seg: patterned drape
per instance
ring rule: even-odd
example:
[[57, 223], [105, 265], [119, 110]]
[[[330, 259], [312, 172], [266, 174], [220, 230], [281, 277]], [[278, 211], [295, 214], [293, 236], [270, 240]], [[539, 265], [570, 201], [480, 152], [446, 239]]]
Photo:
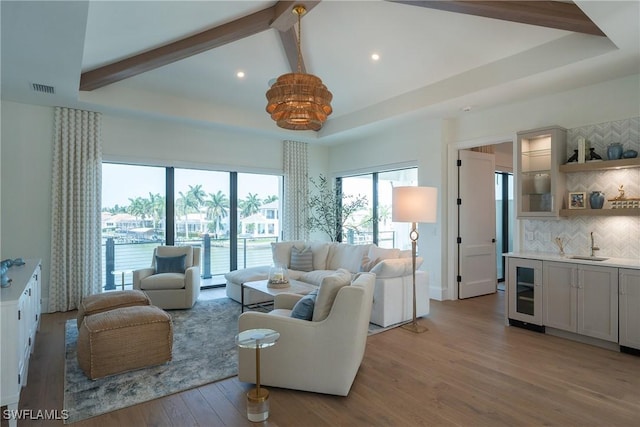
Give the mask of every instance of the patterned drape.
[[99, 113], [56, 107], [55, 112], [53, 161], [52, 174], [51, 268], [49, 294], [49, 312], [73, 310], [78, 307], [83, 297], [100, 292], [101, 288], [101, 177], [102, 158], [101, 147], [101, 117]]
[[308, 167], [307, 144], [295, 141], [284, 141], [284, 201], [283, 224], [283, 241], [300, 240], [306, 240], [308, 237], [308, 231], [306, 226], [308, 216], [307, 212], [308, 188]]

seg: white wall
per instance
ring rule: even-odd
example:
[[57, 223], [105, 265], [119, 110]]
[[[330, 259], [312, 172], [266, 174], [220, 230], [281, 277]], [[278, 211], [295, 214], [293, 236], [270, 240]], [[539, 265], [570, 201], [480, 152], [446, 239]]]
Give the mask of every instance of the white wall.
[[50, 259], [51, 177], [53, 126], [53, 108], [3, 102], [2, 107], [1, 183], [2, 211], [0, 218], [2, 222], [1, 233], [1, 258], [42, 258], [43, 270], [42, 276], [44, 292], [48, 293]]

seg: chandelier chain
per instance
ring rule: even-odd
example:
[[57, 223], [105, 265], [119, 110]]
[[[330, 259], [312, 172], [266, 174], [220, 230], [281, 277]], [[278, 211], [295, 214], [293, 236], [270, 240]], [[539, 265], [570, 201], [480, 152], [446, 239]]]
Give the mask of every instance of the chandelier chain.
[[304, 7], [300, 5], [295, 7], [294, 8], [294, 13], [296, 13], [298, 17], [298, 26], [297, 49], [297, 56], [298, 54], [297, 63], [297, 72], [302, 74], [302, 67], [301, 38], [301, 17], [306, 11]]

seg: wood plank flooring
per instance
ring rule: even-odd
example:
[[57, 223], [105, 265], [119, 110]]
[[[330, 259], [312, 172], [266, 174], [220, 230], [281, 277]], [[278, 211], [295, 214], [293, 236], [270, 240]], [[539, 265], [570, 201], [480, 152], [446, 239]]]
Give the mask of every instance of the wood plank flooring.
[[[428, 332], [416, 335], [401, 329], [395, 329], [369, 337], [364, 360], [348, 398], [281, 389], [271, 388], [271, 415], [265, 424], [275, 426], [598, 426], [640, 426], [640, 357], [620, 353], [552, 336], [503, 325], [504, 294], [500, 292], [492, 295], [459, 301], [431, 302], [431, 314], [420, 322], [429, 328]], [[240, 382], [235, 377], [76, 423], [75, 427], [145, 426], [254, 426], [246, 419], [244, 394], [251, 385]], [[75, 313], [44, 314], [30, 368], [28, 386], [23, 390], [20, 408], [38, 410], [63, 409], [64, 322]], [[19, 421], [19, 426], [63, 426], [63, 421]]]

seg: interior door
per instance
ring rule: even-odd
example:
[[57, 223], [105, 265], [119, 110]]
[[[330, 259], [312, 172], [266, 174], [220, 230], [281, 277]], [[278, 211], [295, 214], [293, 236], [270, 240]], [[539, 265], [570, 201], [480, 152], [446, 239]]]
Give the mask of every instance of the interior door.
[[459, 159], [458, 224], [459, 228], [458, 241], [458, 295], [460, 299], [478, 296], [496, 292], [497, 286], [497, 276], [495, 238], [496, 217], [495, 210], [495, 186], [494, 182], [495, 166], [495, 155], [465, 150], [459, 150]]

